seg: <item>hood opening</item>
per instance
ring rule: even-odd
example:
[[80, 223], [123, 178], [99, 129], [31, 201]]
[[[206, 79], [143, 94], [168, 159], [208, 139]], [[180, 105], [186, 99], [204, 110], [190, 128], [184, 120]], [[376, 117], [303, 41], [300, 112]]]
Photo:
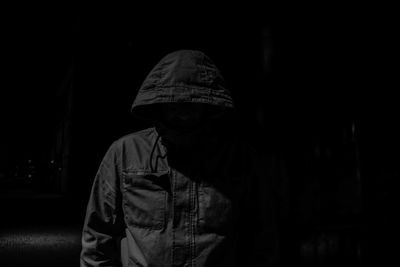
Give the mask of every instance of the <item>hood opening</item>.
[[170, 103], [189, 103], [206, 106], [206, 117], [212, 120], [230, 117], [234, 112], [234, 103], [230, 91], [225, 88], [224, 80], [220, 72], [210, 58], [200, 51], [188, 50], [181, 50], [169, 54], [163, 58], [156, 65], [147, 76], [139, 90], [131, 109], [131, 113], [134, 117], [155, 122], [160, 119], [162, 105]]
[[[142, 120], [150, 121], [154, 123], [162, 119], [163, 106], [167, 103], [157, 103], [155, 104], [150, 104], [141, 106], [137, 106], [132, 114], [136, 118]], [[219, 106], [215, 105], [198, 103], [186, 102], [191, 104], [200, 105], [205, 105], [204, 113], [205, 119], [216, 120], [222, 119], [226, 119], [231, 116], [232, 116], [233, 112], [233, 108], [227, 108], [223, 106]]]

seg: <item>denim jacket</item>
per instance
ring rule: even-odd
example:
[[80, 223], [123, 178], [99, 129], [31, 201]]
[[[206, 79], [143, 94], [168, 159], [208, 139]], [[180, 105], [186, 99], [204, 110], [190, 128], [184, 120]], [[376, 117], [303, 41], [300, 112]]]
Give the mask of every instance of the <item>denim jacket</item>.
[[[264, 171], [267, 163], [261, 160], [240, 135], [231, 133], [211, 141], [206, 148], [194, 148], [178, 155], [164, 145], [163, 138], [155, 126], [120, 138], [111, 145], [103, 159], [94, 180], [87, 208], [82, 237], [81, 266], [270, 266], [274, 265], [275, 235], [273, 206], [270, 191], [268, 172]], [[152, 71], [139, 92], [134, 104], [133, 110], [140, 106], [148, 108], [155, 102], [179, 101], [178, 98], [195, 101], [214, 101], [212, 104], [230, 107], [234, 104], [224, 87], [214, 83], [218, 75], [215, 67], [211, 68], [204, 65], [208, 58], [198, 51], [179, 51], [164, 58]], [[208, 91], [203, 90], [200, 82], [195, 82], [194, 76], [208, 85]], [[142, 114], [149, 114], [149, 110], [142, 109]], [[179, 86], [168, 86], [169, 81]], [[203, 71], [207, 72], [202, 74], [192, 72]]]

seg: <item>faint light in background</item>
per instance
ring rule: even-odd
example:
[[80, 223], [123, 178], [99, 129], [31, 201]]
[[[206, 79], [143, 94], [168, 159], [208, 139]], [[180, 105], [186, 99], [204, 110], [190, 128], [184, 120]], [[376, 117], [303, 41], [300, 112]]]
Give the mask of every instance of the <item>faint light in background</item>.
[[6, 230], [6, 232], [0, 232], [0, 255], [5, 254], [16, 249], [21, 250], [48, 250], [68, 249], [79, 248], [80, 244], [80, 240], [81, 234], [78, 229], [74, 230], [57, 229], [43, 230], [34, 230], [24, 229], [22, 230]]
[[262, 33], [263, 43], [263, 65], [264, 73], [266, 74], [270, 73], [271, 69], [272, 58], [273, 50], [272, 37], [271, 30], [268, 28], [264, 28]]
[[8, 242], [8, 245], [12, 244], [12, 246], [24, 247], [25, 246], [41, 247], [46, 246], [52, 247], [56, 246], [72, 246], [79, 243], [79, 235], [74, 235], [66, 233], [57, 234], [47, 233], [28, 233], [24, 234], [18, 233], [6, 235], [1, 235], [0, 246], [3, 248]]
[[80, 229], [75, 229], [55, 228], [45, 229], [42, 226], [41, 229], [1, 229], [0, 234], [0, 266], [56, 266], [60, 267], [79, 266], [79, 257], [81, 248], [80, 241]]

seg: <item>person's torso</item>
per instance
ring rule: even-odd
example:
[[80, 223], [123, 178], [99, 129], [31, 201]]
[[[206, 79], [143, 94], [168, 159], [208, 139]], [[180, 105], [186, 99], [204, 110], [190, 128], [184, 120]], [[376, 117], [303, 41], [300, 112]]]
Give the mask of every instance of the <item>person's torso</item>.
[[207, 153], [207, 149], [199, 155], [194, 156], [196, 151], [187, 152], [183, 155], [171, 156], [162, 144], [161, 139], [154, 128], [150, 128], [125, 137], [119, 140], [120, 152], [119, 159], [120, 185], [124, 218], [126, 226], [126, 235], [123, 239], [121, 244], [124, 266], [235, 266], [235, 256], [238, 236], [236, 235], [244, 196], [247, 189], [246, 169], [236, 155], [240, 153], [234, 142], [221, 142]]

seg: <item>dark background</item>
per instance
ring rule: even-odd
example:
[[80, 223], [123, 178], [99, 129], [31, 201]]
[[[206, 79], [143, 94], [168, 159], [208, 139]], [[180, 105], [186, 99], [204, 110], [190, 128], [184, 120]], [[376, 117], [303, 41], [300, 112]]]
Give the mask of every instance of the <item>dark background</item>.
[[263, 153], [272, 155], [280, 172], [274, 180], [279, 222], [279, 256], [282, 266], [336, 266], [346, 262], [355, 267], [367, 262], [383, 265], [394, 258], [394, 180], [399, 177], [398, 108], [391, 77], [394, 73], [393, 34], [394, 16], [374, 7], [303, 6], [281, 7], [271, 4], [260, 7], [227, 7], [220, 10], [210, 6], [174, 12], [141, 7], [93, 7], [89, 9], [67, 6], [57, 7], [13, 8], [4, 18], [2, 34], [4, 75], [1, 91], [0, 187], [0, 266], [4, 264], [42, 262], [38, 265], [74, 266], [78, 264], [81, 228], [91, 184], [99, 164], [111, 142], [124, 135], [148, 126], [143, 122], [134, 120], [128, 112], [141, 83], [153, 66], [167, 53], [180, 49], [198, 49], [209, 55], [221, 70], [232, 92], [241, 116], [236, 129], [250, 133], [254, 145]]

